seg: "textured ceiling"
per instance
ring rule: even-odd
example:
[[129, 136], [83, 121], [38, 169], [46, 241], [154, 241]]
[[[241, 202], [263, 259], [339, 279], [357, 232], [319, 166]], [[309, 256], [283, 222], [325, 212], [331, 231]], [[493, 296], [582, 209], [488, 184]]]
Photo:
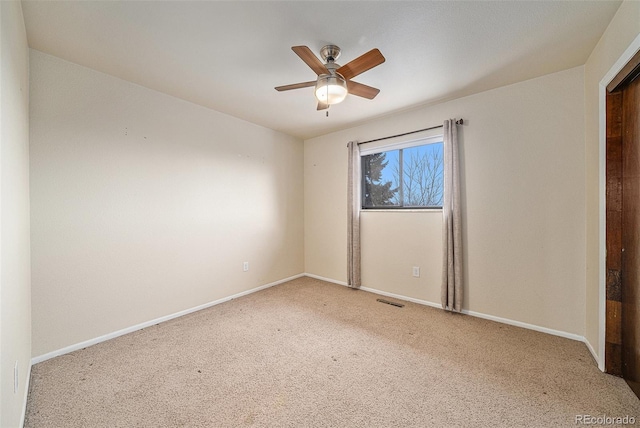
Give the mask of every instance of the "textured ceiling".
[[[496, 2], [315, 1], [199, 2], [86, 1], [82, 2], [22, 1], [30, 48], [35, 49], [257, 124], [303, 138], [321, 135], [404, 109], [479, 92], [584, 64], [619, 6], [621, 1], [518, 1]], [[341, 46], [342, 54], [337, 63], [344, 64], [373, 48], [379, 48], [386, 58], [385, 63], [355, 78], [359, 82], [382, 90], [373, 101], [351, 96], [342, 103], [331, 107], [329, 116], [317, 111], [312, 87], [279, 93], [274, 90], [275, 86], [314, 80], [316, 75], [289, 48], [295, 45], [308, 45], [317, 55], [322, 46], [329, 43]]]

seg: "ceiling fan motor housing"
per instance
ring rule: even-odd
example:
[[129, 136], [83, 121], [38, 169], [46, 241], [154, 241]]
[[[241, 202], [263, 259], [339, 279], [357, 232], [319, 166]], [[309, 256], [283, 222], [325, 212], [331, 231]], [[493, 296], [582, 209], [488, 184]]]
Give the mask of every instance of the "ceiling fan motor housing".
[[337, 69], [340, 68], [340, 65], [334, 62], [330, 62], [326, 64], [325, 63], [326, 68], [330, 75], [337, 75], [341, 77], [341, 78], [345, 78], [339, 73], [337, 73]]

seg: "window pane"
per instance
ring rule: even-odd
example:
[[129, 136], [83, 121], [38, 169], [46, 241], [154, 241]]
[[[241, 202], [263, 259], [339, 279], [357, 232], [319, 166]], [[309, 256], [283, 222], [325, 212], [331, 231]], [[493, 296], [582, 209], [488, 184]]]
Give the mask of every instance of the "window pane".
[[362, 156], [362, 189], [363, 207], [369, 208], [399, 205], [396, 196], [398, 190], [394, 180], [394, 171], [398, 171], [398, 154], [399, 150], [391, 151]]
[[403, 149], [403, 206], [408, 207], [441, 207], [443, 200], [443, 143], [437, 143]]

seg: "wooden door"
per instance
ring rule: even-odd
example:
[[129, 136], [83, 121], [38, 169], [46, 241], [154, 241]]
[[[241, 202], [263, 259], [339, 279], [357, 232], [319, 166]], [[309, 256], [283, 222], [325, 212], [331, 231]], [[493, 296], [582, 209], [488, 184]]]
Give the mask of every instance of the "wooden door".
[[622, 124], [622, 253], [620, 329], [621, 333], [621, 367], [622, 375], [633, 390], [640, 397], [640, 279], [640, 128], [640, 77], [622, 87]]
[[605, 371], [610, 374], [622, 377], [622, 352], [621, 313], [622, 309], [621, 288], [623, 246], [622, 237], [622, 172], [623, 168], [622, 137], [622, 91], [607, 93], [606, 102], [606, 262], [606, 299], [605, 352]]

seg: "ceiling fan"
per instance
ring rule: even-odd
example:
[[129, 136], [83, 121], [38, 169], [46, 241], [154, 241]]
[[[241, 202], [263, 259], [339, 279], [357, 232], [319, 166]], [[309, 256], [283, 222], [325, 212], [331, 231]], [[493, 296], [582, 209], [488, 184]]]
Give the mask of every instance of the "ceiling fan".
[[357, 58], [342, 66], [334, 62], [341, 53], [340, 47], [333, 45], [326, 45], [320, 51], [324, 64], [319, 60], [307, 46], [293, 46], [292, 49], [318, 76], [317, 80], [282, 86], [274, 88], [278, 91], [284, 91], [301, 88], [315, 86], [315, 95], [318, 101], [317, 110], [327, 109], [331, 104], [335, 104], [343, 101], [347, 94], [351, 94], [369, 99], [373, 99], [381, 90], [355, 82], [350, 79], [385, 62], [385, 58], [378, 49], [373, 49]]

